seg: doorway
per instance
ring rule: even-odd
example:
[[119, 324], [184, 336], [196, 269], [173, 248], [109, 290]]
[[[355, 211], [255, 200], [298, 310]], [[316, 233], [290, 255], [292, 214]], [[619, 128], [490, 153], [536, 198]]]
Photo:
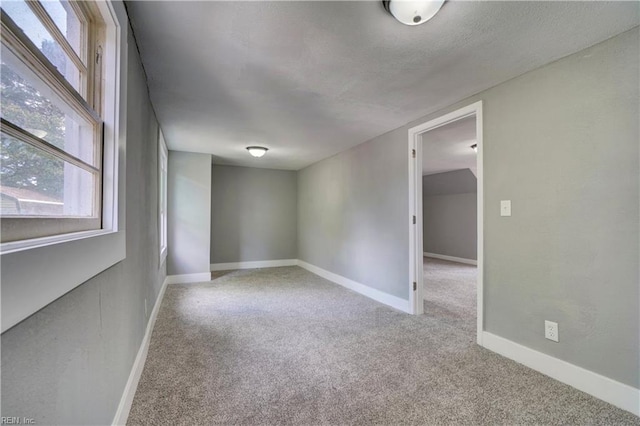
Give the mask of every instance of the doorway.
[[483, 142], [482, 119], [482, 102], [480, 101], [409, 129], [408, 133], [409, 153], [409, 210], [411, 215], [409, 232], [410, 238], [410, 302], [411, 312], [418, 315], [423, 314], [425, 309], [424, 298], [425, 294], [424, 289], [423, 256], [425, 251], [423, 241], [423, 158], [423, 135], [433, 130], [464, 120], [475, 119], [476, 168], [475, 173], [477, 180], [477, 280], [476, 289], [477, 343], [482, 345], [483, 317], [483, 206]]

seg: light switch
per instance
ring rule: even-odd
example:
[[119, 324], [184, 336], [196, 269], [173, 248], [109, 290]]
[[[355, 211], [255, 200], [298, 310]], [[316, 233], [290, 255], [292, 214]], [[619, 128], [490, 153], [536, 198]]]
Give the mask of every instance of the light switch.
[[501, 200], [500, 205], [500, 210], [501, 216], [511, 216], [511, 200]]

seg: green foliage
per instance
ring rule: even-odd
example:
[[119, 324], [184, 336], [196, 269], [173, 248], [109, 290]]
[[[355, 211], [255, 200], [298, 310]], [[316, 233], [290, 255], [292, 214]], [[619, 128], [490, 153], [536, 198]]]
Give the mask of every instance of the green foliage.
[[[1, 115], [5, 119], [58, 147], [64, 147], [65, 117], [64, 113], [22, 78], [10, 67], [3, 62], [0, 71], [1, 89]], [[0, 183], [5, 186], [29, 189], [58, 198], [62, 198], [64, 187], [64, 162], [49, 155], [29, 145], [2, 134], [0, 146]], [[54, 43], [45, 41], [42, 46], [47, 57], [56, 59], [56, 66], [64, 66], [64, 55]]]
[[2, 134], [2, 138], [0, 146], [0, 183], [5, 186], [30, 189], [56, 198], [61, 199], [63, 194], [64, 174], [64, 162], [50, 156], [27, 144]]

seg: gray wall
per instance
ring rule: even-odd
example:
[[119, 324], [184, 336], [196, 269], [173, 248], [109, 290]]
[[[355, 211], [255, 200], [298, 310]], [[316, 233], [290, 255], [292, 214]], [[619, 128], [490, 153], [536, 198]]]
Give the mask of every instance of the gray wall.
[[408, 183], [406, 133], [402, 145], [398, 140], [400, 135], [391, 132], [301, 170], [298, 177], [298, 258], [309, 263], [390, 294], [407, 299], [408, 295], [409, 248], [408, 243]]
[[477, 193], [477, 179], [473, 172], [469, 169], [461, 169], [452, 171], [434, 174], [423, 176], [422, 182], [423, 186], [422, 190], [423, 196], [448, 195], [454, 194]]
[[[639, 36], [637, 28], [609, 40], [523, 75], [300, 171], [299, 176], [299, 258], [364, 284], [408, 299], [408, 174], [407, 129], [478, 100], [484, 100], [484, 234], [485, 274], [484, 278], [485, 330], [632, 386], [639, 387], [639, 223]], [[559, 322], [561, 343], [543, 339], [543, 321], [547, 319]], [[499, 215], [499, 201], [511, 198], [514, 216], [506, 218]]]
[[211, 204], [211, 263], [219, 263], [287, 259], [297, 259], [297, 173], [293, 171], [270, 170], [266, 169], [214, 165], [212, 169]]
[[148, 99], [146, 84], [133, 39], [129, 37], [128, 76], [126, 162], [126, 259], [89, 280], [6, 332], [1, 336], [2, 416], [23, 416], [34, 418], [37, 424], [111, 424], [146, 328], [148, 317], [144, 311], [144, 300], [148, 301], [148, 314], [152, 310], [165, 276], [165, 266], [159, 264], [158, 242], [157, 121]]
[[477, 259], [477, 179], [469, 169], [463, 169], [454, 171], [423, 176], [423, 240], [424, 252], [475, 260]]
[[167, 274], [172, 275], [206, 273], [210, 271], [209, 259], [210, 244], [211, 174], [211, 156], [207, 154], [201, 154], [176, 151], [169, 151], [168, 166], [168, 237]]

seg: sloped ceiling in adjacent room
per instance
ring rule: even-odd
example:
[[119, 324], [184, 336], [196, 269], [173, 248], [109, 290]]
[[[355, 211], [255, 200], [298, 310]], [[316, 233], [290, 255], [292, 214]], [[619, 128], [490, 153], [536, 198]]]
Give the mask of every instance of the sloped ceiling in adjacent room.
[[[447, 2], [431, 22], [415, 27], [404, 26], [391, 17], [378, 1], [330, 2], [301, 2], [134, 1], [126, 3], [148, 77], [151, 97], [170, 149], [213, 154], [216, 163], [297, 170], [506, 80], [604, 40], [638, 25], [639, 17], [637, 2]], [[264, 145], [271, 150], [260, 161], [249, 156], [244, 148], [249, 145]]]
[[437, 128], [423, 134], [422, 139], [423, 175], [429, 175], [463, 169], [470, 169], [473, 174], [476, 175], [477, 157], [477, 153], [470, 147], [476, 143], [476, 119], [474, 115]]

